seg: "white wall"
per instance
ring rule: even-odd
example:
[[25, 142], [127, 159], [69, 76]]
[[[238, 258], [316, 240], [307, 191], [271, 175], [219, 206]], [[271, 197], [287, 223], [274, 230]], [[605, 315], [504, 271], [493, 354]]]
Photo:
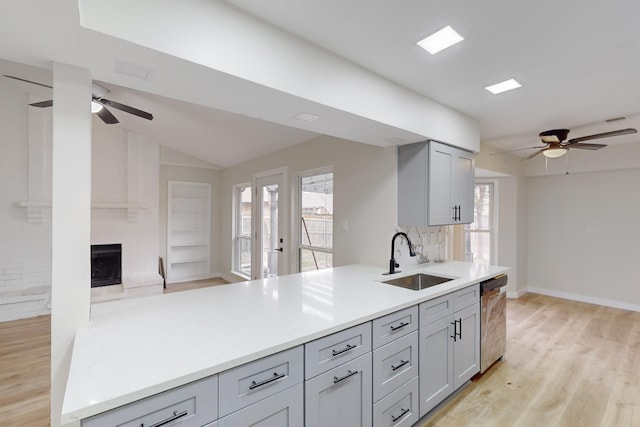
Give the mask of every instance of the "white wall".
[[[380, 266], [382, 272], [388, 266], [391, 238], [395, 230], [397, 208], [396, 147], [382, 148], [326, 136], [321, 136], [310, 141], [224, 171], [222, 189], [222, 227], [220, 244], [224, 272], [229, 273], [231, 269], [231, 217], [232, 185], [251, 181], [255, 173], [286, 166], [290, 180], [289, 186], [298, 172], [332, 165], [334, 174], [334, 266], [356, 263], [364, 263]], [[345, 221], [349, 231], [341, 231]]]
[[640, 311], [640, 290], [638, 286], [638, 243], [640, 239], [640, 169], [594, 172], [530, 178], [528, 194], [529, 223], [528, 230], [528, 286], [532, 291], [625, 308]]
[[[0, 271], [0, 321], [5, 321], [48, 314], [51, 292], [51, 207], [37, 207], [31, 212], [36, 222], [29, 222], [27, 207], [16, 207], [16, 202], [29, 200], [30, 194], [38, 197], [40, 202], [51, 202], [51, 111], [38, 111], [28, 114], [26, 95], [0, 85]], [[41, 139], [30, 146], [45, 147], [48, 155], [40, 157], [40, 167], [34, 171], [33, 176], [40, 176], [40, 186], [29, 186], [29, 132], [31, 128], [46, 129]], [[32, 161], [36, 162], [32, 153]]]

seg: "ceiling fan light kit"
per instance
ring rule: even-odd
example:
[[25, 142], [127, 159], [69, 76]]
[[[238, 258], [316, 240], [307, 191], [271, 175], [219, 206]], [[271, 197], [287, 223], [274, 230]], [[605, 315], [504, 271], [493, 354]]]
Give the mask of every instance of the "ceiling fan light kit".
[[543, 150], [542, 154], [547, 157], [550, 158], [557, 158], [562, 156], [567, 153], [568, 149], [567, 148], [559, 147], [556, 147], [552, 148], [548, 148]]
[[103, 105], [97, 102], [92, 100], [91, 103], [91, 113], [98, 113], [103, 107]]

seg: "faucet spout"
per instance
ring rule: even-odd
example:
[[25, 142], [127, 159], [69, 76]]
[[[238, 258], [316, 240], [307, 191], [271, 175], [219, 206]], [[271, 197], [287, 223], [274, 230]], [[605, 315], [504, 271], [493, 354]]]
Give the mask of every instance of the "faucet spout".
[[406, 240], [408, 244], [409, 248], [409, 255], [412, 257], [416, 256], [412, 243], [409, 237], [406, 233], [402, 232], [396, 232], [392, 238], [391, 245], [391, 256], [389, 266], [389, 272], [383, 274], [394, 274], [400, 272], [399, 270], [395, 270], [399, 265], [395, 259], [395, 241], [398, 236], [403, 236]]

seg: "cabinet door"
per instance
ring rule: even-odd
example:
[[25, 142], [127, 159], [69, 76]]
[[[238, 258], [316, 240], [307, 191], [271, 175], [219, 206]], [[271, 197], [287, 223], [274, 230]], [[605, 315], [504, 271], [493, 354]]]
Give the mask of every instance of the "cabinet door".
[[454, 318], [458, 323], [457, 327], [459, 336], [454, 343], [454, 389], [457, 389], [479, 372], [480, 364], [480, 318], [479, 302], [474, 305], [455, 313]]
[[453, 392], [453, 341], [451, 337], [453, 333], [453, 315], [446, 317], [421, 328], [419, 332], [420, 341], [419, 345], [420, 401], [420, 417], [422, 417]]
[[452, 189], [453, 205], [458, 207], [458, 219], [455, 223], [472, 223], [474, 220], [474, 158], [473, 154], [462, 150], [456, 150], [455, 154], [453, 157]]
[[299, 426], [303, 425], [303, 383], [297, 385], [251, 405], [220, 419], [218, 422], [219, 427], [280, 427]]
[[371, 353], [366, 354], [305, 382], [305, 427], [363, 427], [372, 425], [372, 390]]
[[442, 225], [454, 223], [453, 198], [452, 191], [453, 187], [452, 176], [454, 169], [454, 155], [453, 148], [436, 142], [429, 142], [429, 149], [428, 208], [428, 225]]

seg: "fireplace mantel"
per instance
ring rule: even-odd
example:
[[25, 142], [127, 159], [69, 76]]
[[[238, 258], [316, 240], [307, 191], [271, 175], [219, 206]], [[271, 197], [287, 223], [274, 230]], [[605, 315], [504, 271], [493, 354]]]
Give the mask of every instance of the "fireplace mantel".
[[[28, 200], [24, 201], [16, 201], [15, 206], [27, 209], [27, 218], [28, 222], [37, 223], [42, 223], [44, 220], [44, 209], [50, 209], [53, 204], [49, 201], [35, 201]], [[140, 210], [149, 208], [145, 205], [140, 203], [115, 202], [117, 203], [92, 203], [91, 208], [94, 209], [127, 209], [127, 220], [130, 222], [137, 222]]]

